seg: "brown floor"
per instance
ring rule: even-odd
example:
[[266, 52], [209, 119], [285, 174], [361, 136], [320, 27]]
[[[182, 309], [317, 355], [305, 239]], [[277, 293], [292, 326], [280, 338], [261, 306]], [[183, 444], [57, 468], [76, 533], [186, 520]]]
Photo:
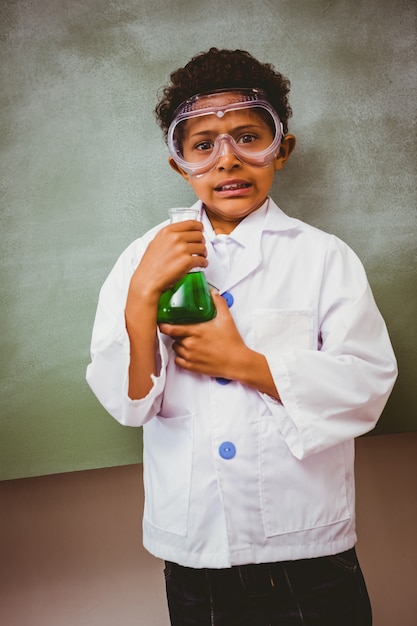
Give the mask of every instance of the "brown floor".
[[[165, 602], [161, 562], [148, 555], [141, 546], [141, 515], [143, 499], [140, 465], [9, 481], [0, 483], [0, 624], [7, 626], [169, 626]], [[357, 501], [359, 542], [358, 549], [374, 608], [374, 626], [415, 626], [417, 611], [416, 583], [417, 579], [417, 433], [366, 438], [357, 441]]]

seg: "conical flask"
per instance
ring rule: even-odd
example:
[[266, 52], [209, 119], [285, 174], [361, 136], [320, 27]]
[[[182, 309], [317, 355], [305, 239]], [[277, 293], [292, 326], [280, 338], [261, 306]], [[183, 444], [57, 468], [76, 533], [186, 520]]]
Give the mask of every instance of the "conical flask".
[[[158, 306], [158, 323], [184, 324], [195, 323], [199, 323], [211, 320], [216, 315], [216, 310], [209, 291], [209, 287], [204, 272], [200, 269], [196, 268], [185, 275], [170, 288], [161, 295]], [[187, 208], [170, 209], [170, 217], [171, 223], [194, 219], [198, 218], [199, 209]]]

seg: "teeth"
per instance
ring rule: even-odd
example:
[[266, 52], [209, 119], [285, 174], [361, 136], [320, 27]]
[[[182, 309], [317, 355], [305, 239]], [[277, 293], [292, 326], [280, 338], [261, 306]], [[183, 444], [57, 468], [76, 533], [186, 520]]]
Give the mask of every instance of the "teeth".
[[247, 188], [249, 185], [245, 183], [240, 183], [242, 184], [236, 184], [225, 185], [217, 188], [219, 189], [217, 190], [235, 190], [241, 188]]

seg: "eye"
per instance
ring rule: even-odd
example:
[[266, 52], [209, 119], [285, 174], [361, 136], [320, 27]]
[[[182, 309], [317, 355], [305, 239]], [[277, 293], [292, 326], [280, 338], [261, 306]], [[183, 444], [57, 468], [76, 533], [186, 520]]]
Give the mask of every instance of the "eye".
[[195, 145], [194, 149], [201, 151], [207, 151], [212, 149], [213, 148], [213, 144], [211, 141], [207, 140], [205, 140]]
[[237, 144], [238, 143], [249, 144], [254, 142], [258, 138], [253, 134], [247, 133], [239, 137]]

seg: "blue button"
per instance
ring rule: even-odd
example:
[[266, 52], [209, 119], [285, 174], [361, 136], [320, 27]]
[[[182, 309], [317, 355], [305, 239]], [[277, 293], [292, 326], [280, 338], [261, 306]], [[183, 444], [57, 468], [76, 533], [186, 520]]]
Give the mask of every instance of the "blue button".
[[228, 460], [232, 459], [236, 454], [236, 448], [234, 444], [230, 442], [223, 442], [219, 447], [219, 453], [222, 458]]
[[233, 381], [230, 381], [232, 380], [226, 378], [216, 377], [215, 379], [218, 384], [222, 385], [226, 385]]
[[229, 308], [233, 305], [234, 301], [234, 299], [233, 295], [229, 292], [225, 291], [227, 292], [222, 293], [221, 295], [225, 300]]

